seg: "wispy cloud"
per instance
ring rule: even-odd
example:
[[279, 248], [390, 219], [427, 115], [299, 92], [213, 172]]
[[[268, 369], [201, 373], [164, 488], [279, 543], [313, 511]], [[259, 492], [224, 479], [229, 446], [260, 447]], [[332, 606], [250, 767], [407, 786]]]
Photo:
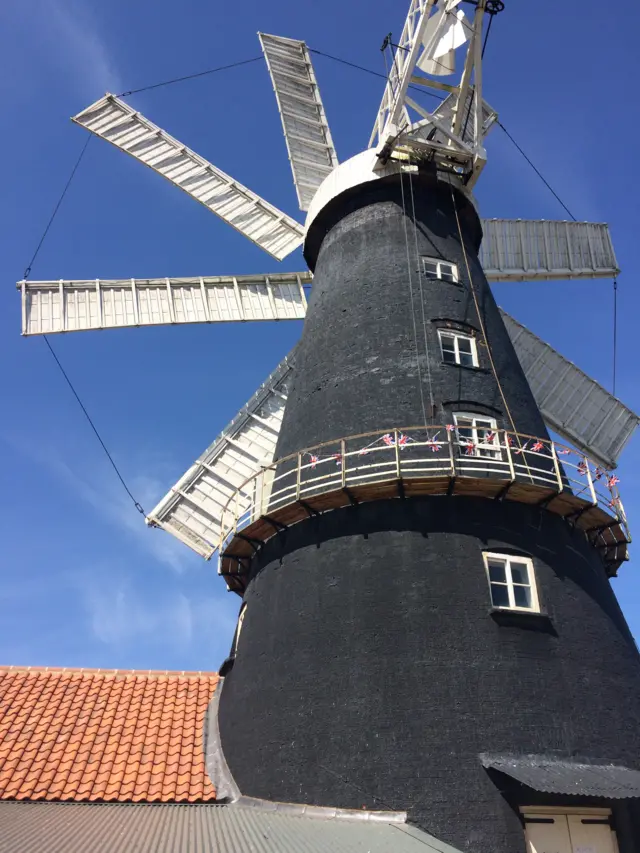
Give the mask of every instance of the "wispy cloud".
[[98, 562], [87, 571], [69, 574], [69, 582], [80, 594], [89, 628], [94, 638], [108, 646], [125, 646], [141, 641], [158, 645], [170, 645], [175, 650], [186, 650], [194, 640], [211, 645], [213, 641], [229, 643], [234, 627], [236, 613], [224, 597], [204, 597], [194, 602], [182, 592], [166, 589], [159, 595], [148, 589], [143, 593], [134, 586], [133, 580], [121, 567]]
[[96, 97], [104, 91], [119, 92], [124, 89], [105, 38], [100, 31], [100, 24], [94, 17], [88, 5], [80, 0], [24, 0], [19, 3], [10, 4], [10, 10], [5, 8], [4, 18], [18, 38], [29, 38], [29, 65], [36, 61], [40, 67], [40, 84], [42, 64], [48, 66], [50, 72], [61, 72], [68, 78], [72, 79], [74, 87], [91, 97]]
[[[82, 473], [71, 466], [61, 455], [51, 448], [38, 447], [15, 436], [4, 434], [4, 440], [35, 463], [49, 471], [81, 500], [90, 506], [111, 525], [129, 534], [139, 545], [156, 559], [179, 574], [202, 560], [184, 545], [163, 531], [149, 528], [134, 507], [129, 497], [111, 472], [106, 470], [87, 472], [85, 468]], [[167, 490], [167, 485], [149, 473], [132, 477], [129, 483], [132, 492], [145, 509], [153, 507]]]

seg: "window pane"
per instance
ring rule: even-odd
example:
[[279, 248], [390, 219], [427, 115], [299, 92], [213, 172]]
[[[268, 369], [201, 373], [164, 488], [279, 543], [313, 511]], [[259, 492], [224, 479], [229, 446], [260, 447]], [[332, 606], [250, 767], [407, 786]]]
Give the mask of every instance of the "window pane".
[[496, 607], [509, 607], [508, 589], [507, 585], [491, 584], [491, 590], [492, 604]]
[[440, 338], [443, 360], [447, 363], [456, 363], [455, 344], [453, 336], [446, 334], [441, 334]]
[[459, 439], [464, 441], [468, 440], [473, 442], [473, 430], [470, 428], [461, 428], [459, 427], [457, 431]]
[[514, 593], [515, 605], [519, 607], [531, 608], [531, 589], [527, 586], [520, 586], [514, 585], [513, 589]]
[[460, 365], [468, 367], [474, 367], [474, 362], [472, 354], [470, 352], [466, 352], [460, 351], [460, 355], [459, 360]]
[[505, 563], [489, 559], [488, 564], [489, 575], [492, 582], [499, 582], [506, 583]]
[[438, 277], [438, 265], [436, 261], [432, 261], [427, 259], [423, 259], [423, 270], [424, 274], [435, 277]]
[[440, 276], [443, 280], [450, 281], [455, 281], [455, 266], [451, 264], [445, 263], [440, 263]]
[[458, 337], [458, 344], [460, 352], [471, 353], [472, 351], [472, 344], [471, 339], [463, 337]]
[[528, 585], [529, 583], [528, 569], [527, 564], [510, 561], [511, 574], [513, 583], [516, 584], [521, 584]]

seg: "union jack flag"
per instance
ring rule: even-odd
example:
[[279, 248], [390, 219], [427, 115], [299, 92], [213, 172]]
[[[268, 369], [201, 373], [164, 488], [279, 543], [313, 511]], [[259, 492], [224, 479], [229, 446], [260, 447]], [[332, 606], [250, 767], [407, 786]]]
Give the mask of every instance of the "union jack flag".
[[577, 470], [579, 474], [584, 475], [586, 474], [588, 469], [586, 463], [582, 461], [577, 465]]
[[544, 449], [544, 445], [541, 441], [537, 441], [532, 445], [531, 450], [535, 452], [538, 452]]
[[409, 439], [408, 435], [400, 434], [398, 442], [399, 446], [404, 446], [408, 443]]
[[571, 450], [569, 449], [556, 450], [556, 454], [559, 455], [567, 455], [571, 453]]
[[369, 451], [369, 447], [364, 447], [366, 448], [362, 448], [359, 452], [359, 455], [366, 455]]
[[382, 440], [386, 446], [392, 446], [396, 443], [393, 437], [390, 433], [386, 433], [388, 434], [383, 435]]
[[496, 432], [490, 431], [486, 434], [485, 439], [485, 441], [491, 443], [495, 440], [496, 436]]
[[336, 453], [332, 455], [335, 460], [336, 460], [336, 465], [341, 467], [342, 463], [342, 454], [340, 453]]
[[434, 440], [435, 441], [430, 441], [426, 442], [427, 446], [429, 446], [432, 452], [437, 452], [442, 449], [442, 445], [438, 443]]
[[514, 451], [515, 455], [519, 455], [523, 453], [527, 449], [528, 445], [528, 440], [524, 445]]
[[513, 446], [513, 440], [512, 436], [508, 435], [507, 435], [506, 439], [507, 443], [509, 446]]
[[466, 446], [465, 453], [467, 455], [474, 455], [476, 446], [473, 442], [468, 442]]
[[595, 467], [595, 478], [596, 480], [600, 480], [603, 476], [605, 472], [599, 467]]
[[314, 455], [310, 455], [310, 459], [311, 467], [315, 468], [318, 462], [318, 457]]
[[611, 488], [616, 485], [620, 482], [620, 480], [617, 476], [613, 475], [612, 475], [608, 478], [607, 483], [610, 489]]
[[445, 427], [448, 432], [451, 432], [455, 431], [455, 425], [449, 424], [447, 424], [446, 427]]

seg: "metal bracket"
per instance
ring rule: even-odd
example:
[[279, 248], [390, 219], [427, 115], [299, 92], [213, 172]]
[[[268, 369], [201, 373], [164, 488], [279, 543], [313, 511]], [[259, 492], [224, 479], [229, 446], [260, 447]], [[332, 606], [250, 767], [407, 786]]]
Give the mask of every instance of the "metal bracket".
[[351, 492], [347, 487], [342, 487], [342, 491], [348, 498], [352, 506], [359, 506], [359, 501], [355, 498]]
[[297, 503], [303, 507], [307, 513], [309, 517], [322, 515], [319, 511], [315, 509], [311, 506], [304, 500], [298, 499]]
[[278, 532], [285, 531], [288, 529], [287, 525], [283, 524], [275, 519], [265, 515], [260, 516], [260, 518], [265, 521], [269, 524]]

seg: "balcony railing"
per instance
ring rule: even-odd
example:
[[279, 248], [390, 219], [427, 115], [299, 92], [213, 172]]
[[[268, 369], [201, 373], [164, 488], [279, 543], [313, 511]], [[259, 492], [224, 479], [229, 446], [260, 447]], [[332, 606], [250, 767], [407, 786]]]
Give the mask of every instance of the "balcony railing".
[[574, 449], [552, 441], [510, 431], [447, 425], [403, 428], [366, 433], [319, 444], [273, 462], [246, 480], [229, 499], [221, 514], [220, 572], [228, 577], [242, 575], [247, 562], [257, 547], [277, 532], [306, 517], [345, 505], [392, 497], [444, 494], [455, 494], [512, 500], [545, 507], [567, 519], [586, 532], [595, 547], [600, 548], [611, 575], [626, 556], [626, 545], [630, 540], [627, 522], [617, 486], [619, 478]]

